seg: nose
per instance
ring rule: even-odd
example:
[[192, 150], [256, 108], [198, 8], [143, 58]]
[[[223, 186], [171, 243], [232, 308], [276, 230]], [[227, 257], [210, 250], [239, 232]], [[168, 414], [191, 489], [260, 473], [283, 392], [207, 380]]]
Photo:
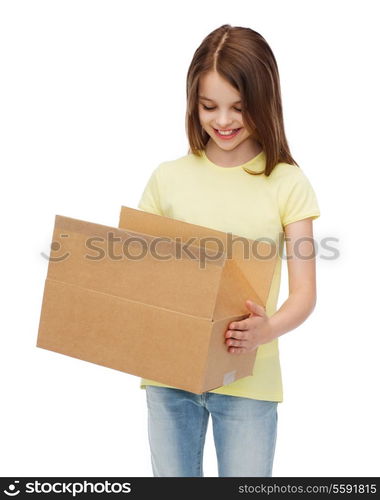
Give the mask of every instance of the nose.
[[216, 122], [217, 128], [221, 128], [222, 129], [227, 128], [231, 125], [232, 121], [232, 119], [229, 112], [227, 111], [220, 111], [216, 119]]

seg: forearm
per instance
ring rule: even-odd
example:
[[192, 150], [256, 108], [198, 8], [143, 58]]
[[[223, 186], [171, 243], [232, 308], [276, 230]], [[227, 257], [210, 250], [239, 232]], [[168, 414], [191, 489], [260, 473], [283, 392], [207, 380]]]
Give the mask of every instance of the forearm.
[[296, 328], [304, 322], [314, 309], [316, 301], [315, 293], [300, 291], [289, 295], [288, 299], [284, 302], [277, 312], [272, 315], [269, 319], [270, 331], [267, 342], [269, 342], [282, 335]]

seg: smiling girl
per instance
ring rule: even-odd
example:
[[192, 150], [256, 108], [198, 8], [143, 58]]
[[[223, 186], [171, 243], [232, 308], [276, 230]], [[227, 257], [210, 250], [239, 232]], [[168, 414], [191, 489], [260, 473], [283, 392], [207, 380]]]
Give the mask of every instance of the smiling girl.
[[[187, 73], [187, 98], [186, 129], [190, 148], [187, 155], [162, 163], [153, 171], [138, 204], [142, 210], [253, 239], [268, 238], [278, 246], [278, 259], [265, 309], [248, 298], [245, 305], [249, 317], [230, 324], [225, 334], [225, 345], [232, 357], [258, 348], [252, 375], [200, 395], [164, 385], [152, 380], [142, 380], [141, 387], [146, 388], [148, 411], [148, 428], [153, 472], [155, 476], [203, 476], [202, 457], [209, 415], [212, 420], [219, 476], [251, 477], [272, 475], [277, 431], [277, 405], [283, 398], [278, 346], [278, 337], [296, 328], [312, 313], [316, 303], [316, 276], [312, 221], [320, 215], [315, 193], [307, 177], [291, 156], [284, 130], [279, 76], [276, 60], [266, 40], [257, 32], [249, 28], [224, 25], [209, 34], [195, 52]], [[289, 296], [278, 310], [277, 305], [280, 283], [283, 246], [281, 236], [285, 236], [289, 285]]]

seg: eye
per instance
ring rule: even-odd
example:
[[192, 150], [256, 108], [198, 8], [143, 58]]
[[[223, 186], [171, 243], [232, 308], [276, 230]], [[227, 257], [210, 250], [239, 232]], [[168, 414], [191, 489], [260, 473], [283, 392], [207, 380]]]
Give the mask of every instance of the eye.
[[[207, 111], [210, 111], [215, 109], [215, 107], [208, 107], [202, 104], [203, 109]], [[241, 109], [234, 107], [235, 110], [239, 112], [242, 112], [242, 109]]]

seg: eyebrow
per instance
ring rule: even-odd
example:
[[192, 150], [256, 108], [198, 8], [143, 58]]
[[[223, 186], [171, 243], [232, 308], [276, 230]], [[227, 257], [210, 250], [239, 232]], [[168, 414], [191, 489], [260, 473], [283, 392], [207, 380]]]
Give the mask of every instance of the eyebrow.
[[[207, 97], [203, 96], [200, 96], [199, 94], [199, 98], [210, 101], [214, 101], [213, 100]], [[232, 104], [236, 104], [241, 102], [241, 100], [237, 100], [239, 101], [236, 101]]]

